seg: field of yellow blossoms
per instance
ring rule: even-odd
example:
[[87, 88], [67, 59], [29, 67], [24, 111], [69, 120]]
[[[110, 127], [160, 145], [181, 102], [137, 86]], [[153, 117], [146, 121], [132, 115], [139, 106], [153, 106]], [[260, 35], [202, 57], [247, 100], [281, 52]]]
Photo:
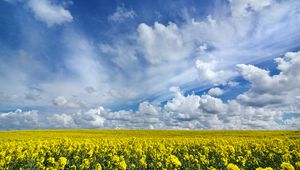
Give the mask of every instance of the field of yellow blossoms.
[[300, 131], [182, 131], [160, 130], [48, 130], [37, 130], [35, 131], [4, 131], [0, 132], [0, 169], [18, 170], [33, 169], [71, 169], [75, 170], [92, 169], [118, 169], [122, 170], [129, 169], [153, 169], [157, 170], [170, 169], [206, 169], [211, 170], [215, 169], [234, 170], [242, 169], [257, 170], [275, 170], [279, 169], [290, 170], [300, 170]]

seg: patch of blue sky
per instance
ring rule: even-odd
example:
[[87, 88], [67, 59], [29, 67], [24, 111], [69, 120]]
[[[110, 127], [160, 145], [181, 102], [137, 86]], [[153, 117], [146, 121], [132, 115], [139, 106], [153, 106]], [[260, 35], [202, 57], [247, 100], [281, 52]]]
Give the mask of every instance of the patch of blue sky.
[[16, 7], [4, 1], [0, 1], [0, 38], [0, 47], [2, 48], [7, 47], [6, 48], [18, 49], [21, 45], [20, 41], [21, 43], [22, 38], [19, 36], [21, 31], [20, 26], [20, 21], [18, 17], [18, 14], [20, 14], [20, 7]]

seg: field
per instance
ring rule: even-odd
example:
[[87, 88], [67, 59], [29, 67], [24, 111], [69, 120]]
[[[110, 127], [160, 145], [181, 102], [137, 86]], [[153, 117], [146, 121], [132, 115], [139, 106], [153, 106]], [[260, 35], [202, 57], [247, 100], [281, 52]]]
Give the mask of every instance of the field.
[[242, 169], [257, 170], [285, 169], [287, 170], [300, 169], [300, 131], [181, 131], [159, 130], [36, 130], [34, 131], [4, 131], [0, 132], [0, 169], [10, 169], [14, 170], [23, 169], [98, 169], [206, 169], [222, 169], [235, 170]]

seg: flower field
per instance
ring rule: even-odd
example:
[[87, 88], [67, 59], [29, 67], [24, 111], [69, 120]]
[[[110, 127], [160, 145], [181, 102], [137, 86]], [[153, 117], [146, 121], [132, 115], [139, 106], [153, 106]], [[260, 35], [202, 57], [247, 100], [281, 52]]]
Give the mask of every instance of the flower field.
[[106, 169], [202, 169], [221, 169], [236, 170], [240, 169], [259, 170], [283, 169], [288, 170], [300, 170], [300, 131], [191, 131], [143, 130], [36, 130], [34, 131], [4, 131], [0, 132], [0, 169], [22, 170], [29, 169]]

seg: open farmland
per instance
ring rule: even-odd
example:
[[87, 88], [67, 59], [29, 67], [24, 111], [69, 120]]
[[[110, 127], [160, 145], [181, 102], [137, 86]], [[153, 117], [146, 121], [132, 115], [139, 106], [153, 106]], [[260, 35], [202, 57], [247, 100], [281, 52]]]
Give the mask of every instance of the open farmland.
[[264, 169], [300, 169], [300, 131], [188, 131], [154, 130], [35, 130], [33, 131], [4, 131], [0, 132], [0, 169]]

